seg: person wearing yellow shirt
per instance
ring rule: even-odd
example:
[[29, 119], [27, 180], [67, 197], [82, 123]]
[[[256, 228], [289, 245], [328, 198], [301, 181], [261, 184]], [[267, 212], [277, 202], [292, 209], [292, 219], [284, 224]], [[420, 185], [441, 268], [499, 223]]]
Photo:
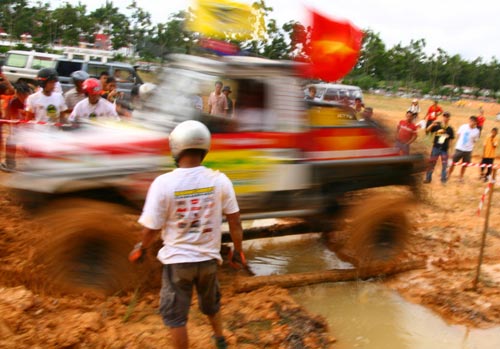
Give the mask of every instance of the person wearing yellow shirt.
[[[499, 139], [498, 134], [498, 130], [495, 126], [491, 131], [489, 136], [485, 139], [483, 153], [483, 157], [481, 162], [480, 173], [480, 179], [484, 179], [485, 182], [487, 182], [489, 177], [492, 172], [492, 168], [494, 160], [496, 156], [496, 151], [498, 144]], [[487, 172], [484, 174], [485, 167]]]

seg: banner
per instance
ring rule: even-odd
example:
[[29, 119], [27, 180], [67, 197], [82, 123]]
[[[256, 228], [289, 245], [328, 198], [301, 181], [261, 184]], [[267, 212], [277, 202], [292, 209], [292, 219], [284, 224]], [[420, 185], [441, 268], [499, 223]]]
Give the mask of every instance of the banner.
[[199, 32], [205, 36], [225, 39], [229, 35], [233, 34], [237, 36], [237, 39], [242, 40], [251, 39], [253, 36], [257, 19], [255, 12], [251, 5], [229, 0], [197, 0], [195, 4], [193, 20], [188, 23], [188, 30]]

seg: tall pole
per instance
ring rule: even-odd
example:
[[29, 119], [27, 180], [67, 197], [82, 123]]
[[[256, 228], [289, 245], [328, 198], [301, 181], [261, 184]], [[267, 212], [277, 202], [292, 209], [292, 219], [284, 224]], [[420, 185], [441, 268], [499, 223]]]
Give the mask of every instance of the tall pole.
[[477, 268], [476, 271], [476, 275], [473, 284], [472, 288], [475, 292], [477, 290], [477, 286], [479, 279], [480, 275], [480, 271], [483, 260], [486, 237], [487, 236], [489, 220], [492, 197], [494, 189], [495, 181], [497, 170], [497, 168], [493, 168], [491, 177], [490, 181], [488, 185], [489, 186], [488, 197], [488, 202], [486, 208], [484, 226], [483, 230], [482, 235], [480, 250]]

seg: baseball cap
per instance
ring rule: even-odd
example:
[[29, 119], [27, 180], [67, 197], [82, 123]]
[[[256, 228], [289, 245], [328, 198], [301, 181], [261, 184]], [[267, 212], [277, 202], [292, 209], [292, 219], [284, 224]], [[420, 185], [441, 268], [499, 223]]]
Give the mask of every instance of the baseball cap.
[[231, 88], [229, 87], [231, 86], [224, 86], [222, 90], [223, 91], [227, 91], [232, 92]]

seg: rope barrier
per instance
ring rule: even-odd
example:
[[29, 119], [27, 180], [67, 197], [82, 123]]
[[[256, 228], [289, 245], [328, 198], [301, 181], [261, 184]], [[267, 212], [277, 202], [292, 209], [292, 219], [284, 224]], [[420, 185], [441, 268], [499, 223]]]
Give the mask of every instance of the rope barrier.
[[498, 165], [489, 164], [471, 163], [460, 162], [456, 163], [450, 163], [455, 166], [470, 167], [476, 167], [491, 168], [489, 167], [495, 168], [499, 168], [500, 166]]

